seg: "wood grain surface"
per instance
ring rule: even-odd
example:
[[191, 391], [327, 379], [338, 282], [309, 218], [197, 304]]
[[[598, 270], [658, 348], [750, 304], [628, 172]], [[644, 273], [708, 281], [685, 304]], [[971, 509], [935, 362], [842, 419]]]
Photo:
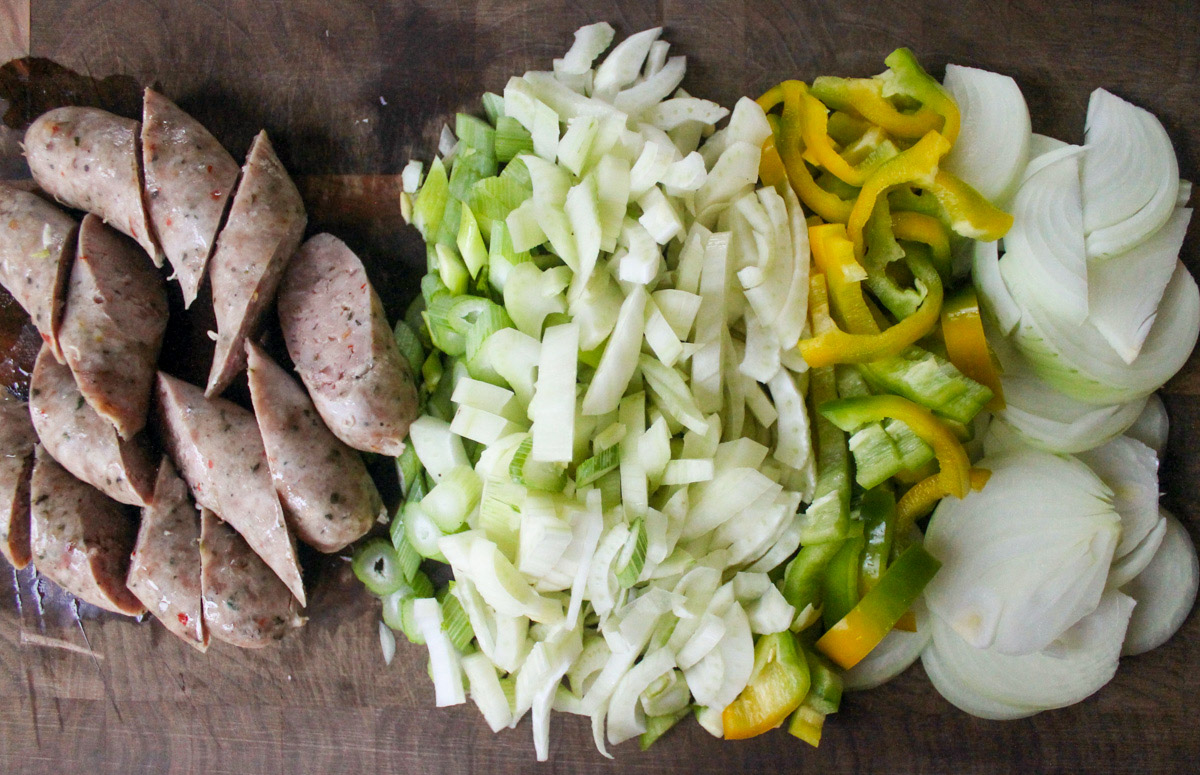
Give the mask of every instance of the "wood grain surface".
[[[892, 48], [907, 44], [938, 74], [947, 61], [995, 69], [1016, 76], [1030, 103], [1035, 130], [1079, 142], [1089, 92], [1101, 85], [1160, 115], [1177, 148], [1184, 177], [1200, 176], [1200, 10], [1194, 2], [858, 2], [852, 1], [661, 0], [650, 2], [247, 0], [6, 0], [0, 7], [0, 57], [27, 51], [88, 77], [75, 82], [46, 63], [29, 62], [0, 72], [0, 95], [10, 128], [22, 111], [82, 101], [136, 113], [139, 87], [156, 82], [240, 157], [258, 128], [266, 126], [305, 195], [313, 228], [337, 232], [362, 254], [394, 317], [417, 286], [413, 268], [424, 264], [419, 242], [399, 224], [396, 174], [411, 155], [429, 158], [441, 127], [457, 109], [474, 110], [482, 90], [500, 90], [510, 75], [550, 65], [580, 24], [607, 19], [623, 34], [662, 24], [675, 52], [688, 55], [690, 92], [730, 104], [783, 78], [876, 72]], [[209, 773], [587, 773], [596, 772], [697, 773], [761, 772], [888, 773], [1195, 772], [1200, 753], [1200, 619], [1193, 617], [1171, 644], [1126, 661], [1112, 684], [1080, 705], [1014, 723], [983, 722], [962, 714], [938, 697], [918, 667], [882, 689], [847, 698], [815, 752], [780, 732], [737, 744], [714, 740], [692, 723], [682, 725], [646, 754], [627, 743], [612, 764], [596, 754], [584, 719], [555, 716], [550, 764], [535, 766], [528, 723], [493, 737], [472, 705], [436, 710], [422, 650], [402, 644], [392, 667], [383, 666], [377, 637], [378, 604], [357, 590], [344, 560], [309, 564], [310, 624], [277, 648], [247, 653], [218, 644], [201, 656], [153, 624], [88, 614], [77, 622], [65, 601], [27, 571], [17, 575], [0, 559], [0, 773]], [[1195, 357], [1165, 391], [1173, 429], [1162, 473], [1165, 501], [1197, 535], [1200, 523], [1200, 362]], [[1, 379], [19, 385], [23, 356], [10, 347], [18, 329], [3, 325]], [[1196, 220], [1184, 256], [1194, 273], [1200, 270]], [[192, 353], [179, 338], [168, 356], [182, 362]], [[0, 323], [20, 313], [0, 302]], [[19, 134], [0, 132], [0, 152]], [[4, 176], [20, 176], [19, 165], [4, 164]]]

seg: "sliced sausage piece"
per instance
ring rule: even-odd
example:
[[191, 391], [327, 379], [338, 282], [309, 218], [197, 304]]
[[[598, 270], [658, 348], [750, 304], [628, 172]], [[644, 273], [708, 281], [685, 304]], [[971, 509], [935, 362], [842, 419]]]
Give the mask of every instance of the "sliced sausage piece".
[[220, 221], [239, 174], [239, 165], [206, 128], [160, 93], [148, 88], [144, 92], [142, 133], [141, 137], [147, 213], [155, 233], [181, 287], [185, 307], [189, 307], [195, 298], [214, 245]]
[[26, 403], [0, 393], [0, 553], [17, 569], [24, 568], [30, 562], [30, 479], [34, 463], [34, 450], [37, 440]]
[[68, 288], [68, 299], [59, 339], [66, 360], [86, 401], [103, 417], [110, 421], [124, 440], [132, 438], [145, 425], [158, 357], [167, 323], [168, 311], [164, 283], [137, 245], [107, 227], [94, 215], [86, 215], [80, 227], [79, 246]]
[[143, 509], [140, 526], [127, 580], [128, 588], [167, 629], [203, 653], [208, 647], [208, 635], [203, 624], [201, 598], [200, 518], [186, 487], [167, 457], [162, 458], [155, 486], [153, 504]]
[[56, 358], [63, 361], [58, 339], [64, 303], [66, 281], [74, 252], [78, 224], [58, 208], [34, 194], [0, 184], [0, 281], [27, 312], [45, 342], [52, 347]]
[[96, 489], [74, 477], [57, 463], [42, 445], [37, 445], [31, 488], [31, 546], [34, 564], [39, 573], [79, 599], [115, 613], [139, 615], [146, 609], [126, 586], [131, 551], [134, 547], [136, 528], [126, 509]]
[[289, 630], [302, 626], [304, 621], [297, 611], [294, 598], [285, 586], [254, 552], [240, 535], [210, 510], [204, 508], [201, 517], [200, 555], [202, 567], [203, 613], [206, 628], [211, 636], [236, 646], [247, 648], [265, 647], [285, 636]]
[[359, 454], [337, 439], [324, 424], [304, 389], [255, 344], [247, 340], [249, 386], [271, 473], [288, 521], [300, 540], [325, 553], [336, 552], [364, 535], [385, 514], [381, 497]]
[[303, 605], [305, 597], [294, 537], [287, 527], [271, 476], [258, 426], [252, 413], [224, 399], [206, 399], [199, 388], [160, 372], [158, 376], [158, 403], [165, 443], [179, 471], [199, 505], [217, 513], [246, 539], [250, 546], [279, 577]]
[[144, 435], [140, 434], [129, 441], [122, 440], [111, 423], [101, 416], [84, 400], [69, 369], [55, 361], [48, 346], [43, 346], [35, 363], [30, 385], [30, 413], [39, 438], [50, 454], [74, 476], [90, 484], [118, 502], [142, 507], [152, 501], [155, 485], [155, 462], [149, 453]]
[[254, 139], [225, 226], [220, 233], [209, 270], [218, 332], [213, 362], [206, 391], [209, 397], [221, 394], [245, 363], [244, 340], [256, 330], [263, 313], [272, 302], [283, 271], [301, 242], [307, 219], [298, 191], [277, 157], [264, 130]]
[[343, 242], [329, 234], [318, 234], [307, 241], [292, 260], [281, 287], [277, 308], [287, 349], [322, 418], [336, 436], [355, 449], [395, 456], [403, 452], [406, 433], [417, 412], [417, 394], [411, 370], [397, 347], [377, 293], [370, 284], [361, 261]]
[[137, 147], [140, 123], [91, 107], [61, 107], [41, 115], [28, 128], [24, 137], [24, 150], [33, 177], [41, 188], [68, 206], [96, 214], [111, 226], [135, 239], [157, 264], [161, 265], [158, 249], [148, 226], [142, 195]]

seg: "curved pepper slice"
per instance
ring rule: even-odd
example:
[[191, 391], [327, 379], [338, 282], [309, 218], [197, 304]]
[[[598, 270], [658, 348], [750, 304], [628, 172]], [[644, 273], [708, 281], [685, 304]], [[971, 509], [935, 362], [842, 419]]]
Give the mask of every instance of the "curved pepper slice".
[[850, 433], [866, 424], [890, 418], [902, 421], [919, 437], [933, 448], [940, 467], [937, 477], [948, 494], [961, 498], [965, 496], [969, 487], [970, 462], [966, 452], [951, 428], [934, 416], [928, 409], [900, 396], [883, 394], [840, 399], [820, 404], [817, 411], [839, 428]]
[[745, 739], [759, 735], [777, 727], [802, 703], [810, 688], [810, 673], [803, 651], [797, 647], [795, 638], [789, 630], [784, 632], [760, 636], [755, 645], [755, 658], [753, 672], [747, 685], [735, 700], [723, 710], [722, 718], [725, 739]]
[[824, 331], [817, 331], [813, 337], [800, 341], [798, 347], [806, 362], [814, 367], [843, 363], [865, 363], [899, 353], [932, 330], [937, 321], [943, 298], [942, 283], [936, 270], [925, 260], [912, 255], [908, 263], [917, 279], [925, 285], [926, 291], [924, 300], [915, 312], [882, 332], [861, 334], [845, 332], [835, 326]]
[[948, 216], [951, 229], [960, 235], [985, 242], [994, 241], [1004, 236], [1012, 226], [1013, 216], [997, 208], [972, 187], [949, 172], [939, 170], [928, 188]]
[[845, 78], [822, 76], [813, 80], [812, 93], [830, 108], [853, 113], [881, 127], [894, 137], [909, 139], [917, 139], [932, 131], [940, 130], [945, 125], [945, 117], [929, 107], [923, 106], [914, 113], [901, 113], [884, 95], [884, 82], [874, 78]]
[[941, 316], [942, 331], [948, 358], [964, 375], [992, 389], [993, 397], [986, 407], [992, 411], [1002, 410], [1005, 405], [1001, 381], [988, 346], [982, 322], [978, 300], [974, 289], [968, 286], [951, 297], [943, 308]]
[[875, 207], [876, 200], [893, 186], [909, 183], [930, 187], [934, 186], [940, 160], [951, 148], [950, 143], [939, 133], [931, 131], [912, 146], [884, 163], [874, 171], [863, 185], [847, 222], [848, 233], [855, 246], [856, 256], [861, 259], [865, 250], [863, 230]]
[[828, 715], [838, 712], [843, 693], [844, 683], [841, 674], [825, 658], [806, 648], [804, 652], [808, 665], [810, 677], [810, 690], [790, 721], [788, 730], [790, 734], [800, 739], [815, 748], [819, 745], [825, 720]]
[[911, 50], [907, 48], [898, 48], [884, 60], [889, 69], [878, 77], [883, 83], [882, 95], [888, 97], [898, 94], [914, 99], [921, 103], [923, 108], [932, 110], [944, 119], [940, 131], [952, 145], [956, 141], [960, 127], [960, 112], [954, 100], [941, 84], [924, 70]]
[[787, 180], [787, 173], [776, 145], [776, 132], [767, 138], [763, 143], [759, 172], [759, 176], [764, 186], [775, 186]]
[[[896, 521], [897, 535], [904, 535], [919, 518], [929, 513], [940, 500], [950, 494], [939, 474], [935, 474], [919, 482], [907, 491], [897, 504]], [[985, 469], [971, 468], [969, 475], [970, 486], [973, 491], [983, 489], [992, 473]]]
[[783, 100], [783, 111], [780, 123], [780, 134], [776, 144], [788, 175], [791, 186], [804, 204], [827, 221], [846, 223], [854, 204], [818, 186], [808, 169], [803, 157], [803, 118], [802, 98], [808, 88], [800, 81], [786, 81], [779, 85]]
[[949, 277], [952, 261], [949, 237], [941, 221], [930, 216], [914, 212], [901, 211], [891, 214], [891, 225], [895, 239], [922, 243], [929, 246], [934, 264], [943, 276]]
[[828, 113], [825, 105], [806, 91], [801, 97], [801, 106], [803, 119], [802, 138], [805, 144], [806, 154], [814, 164], [819, 165], [842, 181], [852, 186], [862, 186], [870, 174], [871, 168], [858, 168], [843, 158], [835, 148], [828, 132]]
[[913, 544], [885, 571], [878, 582], [845, 617], [832, 626], [815, 644], [817, 648], [842, 668], [849, 669], [859, 663], [897, 624], [942, 565], [919, 544]]
[[809, 227], [809, 237], [813, 261], [819, 271], [825, 275], [832, 301], [846, 329], [854, 334], [878, 334], [879, 330], [862, 294], [861, 283], [867, 276], [865, 269], [855, 258], [852, 244], [846, 235], [845, 225], [838, 223]]

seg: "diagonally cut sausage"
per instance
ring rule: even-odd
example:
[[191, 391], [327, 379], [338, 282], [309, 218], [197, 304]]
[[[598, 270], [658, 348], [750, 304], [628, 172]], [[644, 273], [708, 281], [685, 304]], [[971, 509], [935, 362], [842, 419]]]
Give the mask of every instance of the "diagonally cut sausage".
[[185, 309], [195, 299], [214, 245], [220, 221], [239, 174], [239, 165], [205, 127], [160, 93], [148, 88], [144, 91], [142, 134], [142, 149], [147, 211], [150, 222], [181, 286]]
[[322, 552], [336, 552], [364, 535], [385, 513], [381, 497], [359, 454], [337, 439], [324, 424], [304, 389], [255, 344], [247, 340], [249, 386], [271, 473], [290, 525], [301, 540]]
[[66, 360], [86, 401], [102, 416], [111, 422], [123, 439], [131, 439], [145, 424], [157, 361], [167, 322], [167, 306], [164, 284], [143, 253], [132, 242], [103, 225], [95, 215], [87, 215], [81, 224], [78, 251], [68, 287], [68, 299], [59, 338]]
[[218, 238], [209, 271], [218, 330], [214, 356], [206, 392], [209, 397], [221, 394], [245, 363], [244, 340], [256, 330], [263, 313], [273, 300], [280, 278], [301, 240], [307, 220], [299, 193], [277, 157], [264, 130], [254, 140], [242, 173], [242, 179], [235, 194], [228, 219]]
[[342, 241], [326, 233], [310, 238], [294, 256], [280, 288], [278, 311], [287, 349], [320, 414], [332, 432], [353, 448], [396, 457], [403, 451], [408, 427], [417, 414], [417, 393], [409, 365], [399, 352], [378, 296], [369, 281], [361, 261]]
[[154, 492], [153, 504], [142, 510], [142, 518], [127, 580], [128, 588], [167, 629], [202, 652], [208, 648], [208, 635], [204, 627], [201, 609], [201, 588], [200, 527], [199, 512], [189, 496], [187, 488], [165, 456], [161, 461]]
[[53, 359], [48, 346], [43, 346], [36, 360], [30, 383], [30, 413], [41, 442], [50, 454], [73, 475], [97, 488], [118, 502], [138, 506], [146, 505], [153, 498], [155, 482], [155, 463], [148, 450], [145, 436], [140, 434], [129, 441], [122, 440], [111, 423], [102, 417], [84, 400], [69, 369]]
[[50, 457], [44, 447], [38, 444], [31, 486], [31, 546], [34, 564], [39, 573], [82, 600], [115, 613], [139, 615], [145, 611], [143, 605], [127, 588], [126, 579], [135, 537], [135, 525], [125, 508], [89, 485], [75, 478]]
[[37, 440], [26, 403], [0, 393], [0, 553], [17, 569], [23, 568], [30, 562], [30, 482], [34, 461], [34, 450]]
[[202, 509], [201, 550], [203, 600], [203, 613], [206, 629], [213, 637], [239, 647], [258, 648], [267, 646], [285, 636], [289, 630], [300, 626], [304, 623], [287, 588], [249, 547], [243, 538], [209, 509]]
[[45, 342], [52, 347], [56, 358], [61, 362], [63, 357], [57, 341], [62, 317], [66, 281], [74, 252], [78, 224], [58, 208], [34, 194], [0, 184], [0, 281], [28, 313]]
[[206, 399], [199, 388], [160, 372], [158, 376], [158, 405], [165, 443], [179, 471], [199, 505], [217, 513], [244, 537], [250, 546], [281, 579], [301, 603], [305, 604], [305, 595], [296, 553], [295, 541], [285, 522], [282, 509], [272, 481], [264, 447], [254, 414], [224, 399]]
[[41, 188], [68, 206], [94, 213], [111, 226], [135, 239], [159, 266], [162, 261], [148, 225], [142, 194], [137, 147], [140, 126], [138, 122], [96, 108], [80, 107], [61, 107], [41, 115], [27, 129], [24, 139], [24, 149], [32, 175]]

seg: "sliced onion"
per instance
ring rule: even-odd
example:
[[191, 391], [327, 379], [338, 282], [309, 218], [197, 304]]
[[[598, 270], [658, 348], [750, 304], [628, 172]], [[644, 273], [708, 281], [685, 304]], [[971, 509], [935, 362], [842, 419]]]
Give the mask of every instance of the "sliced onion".
[[998, 246], [997, 242], [972, 241], [971, 278], [978, 294], [988, 312], [992, 315], [1001, 333], [1005, 336], [1009, 335], [1020, 321], [1021, 311], [1012, 296], [1000, 272]]
[[1089, 468], [1078, 461], [1031, 449], [997, 458], [985, 458], [977, 464], [993, 473], [986, 487], [961, 499], [943, 499], [930, 521], [924, 545], [943, 565], [925, 591], [930, 611], [950, 625], [975, 648], [990, 648], [999, 653], [1018, 655], [1038, 652], [1097, 607], [1120, 533], [1120, 518], [1111, 505], [1112, 492]]
[[1172, 275], [1186, 234], [1192, 211], [1183, 207], [1176, 210], [1165, 225], [1128, 253], [1090, 262], [1088, 272], [1089, 319], [1127, 364], [1133, 362], [1139, 353], [1156, 317], [1159, 304], [1166, 286]]
[[1109, 592], [1104, 595], [1096, 609], [1067, 632], [1051, 654], [1045, 651], [1019, 656], [1005, 655], [993, 649], [979, 649], [964, 641], [949, 624], [935, 616], [933, 623], [933, 641], [929, 649], [936, 653], [934, 661], [960, 680], [962, 688], [979, 699], [982, 706], [1011, 706], [1010, 714], [1020, 707], [1033, 712], [1071, 705], [1084, 699], [1103, 687], [1115, 673], [1134, 601], [1120, 592]]
[[[1082, 402], [1052, 387], [1026, 364], [1007, 339], [989, 334], [988, 339], [1001, 365], [1006, 407], [996, 414], [1001, 425], [1005, 425], [1031, 445], [1051, 452], [1076, 453], [1104, 444], [1120, 435], [1135, 421], [1147, 401], [1143, 398], [1124, 403], [1100, 406]], [[988, 454], [993, 454], [994, 445], [988, 444]], [[989, 438], [998, 430], [990, 429]]]
[[1017, 345], [1036, 371], [1053, 386], [1087, 403], [1103, 404], [1123, 402], [1153, 392], [1178, 371], [1190, 355], [1200, 331], [1200, 292], [1185, 266], [1178, 261], [1159, 307], [1159, 313], [1138, 357], [1130, 365], [1124, 362], [1095, 327], [1088, 322], [1073, 326], [1041, 306], [1032, 296], [1028, 286], [1033, 279], [1001, 261], [1001, 271], [1007, 284], [1023, 310], [1021, 323], [1014, 332]]
[[1033, 133], [1030, 138], [1029, 157], [1030, 162], [1047, 153], [1066, 146], [1067, 143], [1059, 139], [1037, 133]]
[[1160, 459], [1166, 447], [1169, 430], [1169, 418], [1161, 398], [1156, 393], [1149, 396], [1146, 404], [1142, 412], [1130, 427], [1126, 431], [1126, 435], [1138, 440], [1155, 450]]
[[1143, 571], [1150, 563], [1163, 543], [1168, 527], [1168, 523], [1165, 517], [1160, 516], [1152, 529], [1135, 547], [1120, 558], [1115, 560], [1110, 571], [1107, 586], [1111, 589], [1118, 589], [1126, 585]]
[[845, 689], [855, 691], [871, 689], [888, 682], [908, 669], [920, 656], [932, 637], [928, 611], [923, 601], [920, 597], [913, 607], [918, 631], [910, 632], [894, 629], [863, 659], [842, 675]]
[[1183, 525], [1173, 516], [1164, 512], [1168, 526], [1162, 543], [1149, 565], [1123, 590], [1139, 602], [1130, 621], [1122, 653], [1129, 655], [1139, 654], [1162, 645], [1176, 632], [1186, 619], [1196, 600], [1200, 571], [1195, 546]]
[[1120, 559], [1135, 548], [1150, 532], [1159, 520], [1158, 500], [1159, 496], [1158, 461], [1152, 449], [1138, 441], [1127, 437], [1119, 437], [1104, 445], [1079, 454], [1079, 459], [1089, 466], [1112, 490], [1114, 495], [1113, 505], [1121, 519], [1121, 537], [1113, 556]]
[[1034, 715], [1041, 710], [1033, 707], [1003, 702], [983, 695], [970, 686], [952, 669], [931, 642], [921, 654], [922, 666], [934, 687], [946, 700], [959, 709], [971, 715], [988, 720], [1014, 720]]
[[1022, 265], [1020, 271], [1029, 277], [1031, 290], [1045, 305], [1070, 322], [1079, 323], [1086, 319], [1088, 312], [1088, 269], [1084, 244], [1082, 197], [1080, 186], [1080, 160], [1078, 155], [1067, 155], [1043, 167], [1022, 182], [1012, 202], [1013, 226], [1004, 239], [1006, 253], [1002, 264], [1018, 262]]
[[1090, 97], [1085, 137], [1089, 151], [1084, 162], [1082, 173], [1085, 192], [1084, 218], [1089, 256], [1120, 255], [1166, 224], [1177, 198], [1179, 185], [1178, 163], [1169, 137], [1159, 120], [1149, 112], [1133, 105], [1103, 89], [1096, 89]]
[[944, 85], [958, 104], [961, 116], [961, 126], [959, 136], [950, 152], [943, 160], [943, 166], [967, 182], [992, 202], [1003, 203], [1011, 194], [1028, 159], [1031, 131], [1030, 115], [1025, 101], [1017, 84], [1011, 77], [975, 68], [947, 64]]

